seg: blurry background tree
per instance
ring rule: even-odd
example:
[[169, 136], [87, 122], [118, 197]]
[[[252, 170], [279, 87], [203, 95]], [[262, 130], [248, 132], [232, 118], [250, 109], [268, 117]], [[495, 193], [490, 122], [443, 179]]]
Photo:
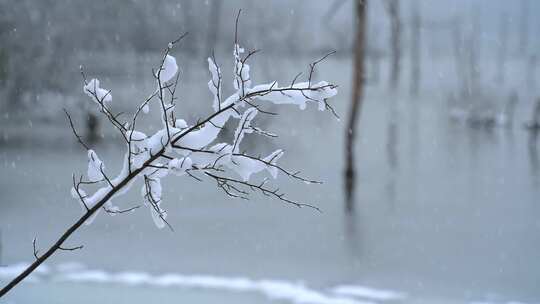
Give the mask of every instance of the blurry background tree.
[[[102, 0], [90, 1], [76, 0], [67, 2], [47, 0], [42, 1], [28, 0], [15, 1], [0, 0], [0, 34], [2, 41], [0, 48], [1, 86], [6, 96], [1, 105], [15, 108], [25, 102], [33, 101], [44, 91], [66, 92], [69, 85], [67, 73], [77, 68], [81, 58], [90, 57], [99, 61], [100, 54], [114, 52], [145, 53], [159, 50], [156, 46], [161, 45], [167, 41], [169, 31], [189, 30], [193, 39], [183, 52], [189, 54], [195, 54], [204, 49], [212, 49], [221, 50], [233, 40], [229, 27], [221, 28], [220, 21], [222, 14], [229, 16], [234, 13], [230, 8], [252, 6], [248, 0], [234, 0], [227, 4], [228, 11], [223, 10], [221, 1], [166, 0], [159, 6], [151, 2], [134, 0], [119, 2]], [[252, 28], [259, 28], [258, 33], [251, 31], [245, 37], [252, 41], [272, 40], [276, 33], [282, 37], [285, 31], [287, 49], [267, 48], [266, 53], [288, 53], [289, 56], [298, 55], [298, 46], [303, 45], [302, 52], [316, 48], [321, 49], [321, 38], [312, 33], [304, 33], [303, 15], [294, 15], [294, 5], [287, 5], [291, 10], [274, 10], [270, 8], [288, 3], [284, 0], [279, 0], [262, 6], [268, 6], [262, 20], [257, 12], [247, 15], [245, 22]], [[290, 27], [273, 20], [286, 18], [296, 26]], [[101, 69], [115, 69], [112, 63], [103, 61]], [[317, 10], [311, 6], [301, 8], [304, 12]], [[302, 4], [298, 1], [295, 8], [300, 8]]]
[[[492, 266], [502, 262], [489, 252], [516, 249], [515, 256], [523, 257], [523, 250], [514, 244], [513, 224], [535, 225], [534, 213], [509, 215], [533, 207], [540, 188], [540, 168], [538, 141], [540, 126], [538, 68], [540, 45], [540, 0], [395, 0], [369, 1], [366, 20], [362, 71], [355, 73], [356, 0], [281, 0], [263, 1], [241, 0], [167, 0], [153, 1], [141, 0], [105, 1], [0, 0], [0, 153], [4, 179], [1, 183], [0, 223], [5, 241], [14, 245], [4, 248], [4, 265], [23, 260], [29, 244], [18, 240], [31, 240], [30, 228], [17, 226], [28, 220], [12, 216], [30, 210], [38, 216], [49, 201], [60, 201], [66, 194], [56, 188], [66, 179], [33, 177], [32, 171], [57, 173], [48, 166], [61, 160], [73, 165], [71, 135], [61, 132], [65, 127], [62, 107], [72, 112], [86, 141], [99, 140], [114, 152], [113, 137], [83, 106], [85, 100], [81, 97], [79, 65], [83, 65], [90, 75], [103, 75], [103, 84], [115, 89], [114, 113], [131, 111], [133, 103], [155, 86], [149, 72], [156, 64], [155, 56], [175, 33], [189, 31], [186, 45], [174, 53], [181, 64], [180, 83], [193, 85], [180, 96], [181, 111], [189, 112], [185, 120], [196, 121], [207, 109], [207, 64], [205, 57], [213, 50], [225, 73], [232, 69], [231, 52], [233, 25], [226, 22], [242, 7], [242, 39], [250, 49], [261, 49], [253, 62], [254, 80], [276, 79], [285, 85], [298, 71], [292, 67], [305, 65], [331, 50], [338, 51], [320, 68], [341, 86], [335, 109], [344, 120], [354, 113], [353, 128], [343, 120], [340, 131], [319, 119], [315, 110], [300, 118], [316, 121], [316, 126], [305, 133], [288, 123], [280, 124], [259, 120], [267, 130], [285, 129], [294, 141], [295, 152], [313, 153], [321, 161], [308, 163], [306, 156], [293, 159], [326, 181], [324, 195], [315, 198], [328, 213], [313, 221], [325, 223], [317, 227], [329, 237], [322, 240], [310, 224], [308, 236], [327, 247], [338, 234], [333, 216], [343, 224], [342, 169], [346, 170], [345, 153], [329, 160], [328, 156], [347, 143], [351, 166], [356, 164], [356, 203], [349, 191], [348, 210], [355, 204], [359, 246], [353, 267], [343, 267], [369, 281], [368, 268], [376, 264], [391, 269], [387, 262], [394, 260], [399, 269], [403, 265], [403, 239], [421, 243], [442, 240], [432, 251], [409, 251], [420, 260], [418, 269], [433, 267], [438, 275], [446, 274], [437, 267], [448, 266], [464, 284], [499, 278]], [[274, 252], [270, 247], [287, 239], [271, 244], [262, 240], [241, 243], [242, 254], [253, 258]], [[425, 256], [439, 257], [441, 244], [450, 248], [461, 248], [471, 259], [464, 263], [453, 255], [427, 267]], [[455, 226], [445, 219], [467, 224], [464, 231], [477, 231], [479, 236], [458, 244], [446, 242], [455, 236]], [[252, 222], [239, 230], [251, 237], [261, 227], [259, 217], [236, 214]], [[50, 200], [39, 205], [31, 200], [35, 185], [49, 189]], [[306, 223], [281, 218], [283, 232], [300, 231]], [[538, 274], [526, 268], [539, 249], [535, 247], [520, 274], [529, 273], [535, 291]], [[196, 218], [186, 212], [190, 224], [203, 226], [205, 216], [218, 208]], [[397, 53], [401, 53], [397, 83], [391, 84]], [[178, 188], [173, 194], [186, 202], [199, 202]], [[471, 206], [491, 219], [485, 223], [472, 216]], [[496, 225], [507, 228], [508, 242], [503, 245]], [[59, 219], [31, 221], [53, 229]], [[427, 228], [431, 225], [447, 225], [447, 235]], [[231, 218], [216, 210], [219, 225]], [[294, 243], [315, 253], [293, 234], [286, 234], [295, 238]], [[466, 251], [481, 243], [486, 253]], [[153, 262], [170, 264], [166, 256], [154, 257]], [[257, 144], [249, 147], [260, 153], [270, 148]], [[396, 24], [400, 26], [398, 44], [392, 36]], [[327, 282], [328, 268], [305, 267], [322, 271]], [[485, 235], [490, 235], [494, 246], [485, 246]], [[120, 234], [124, 226], [110, 226], [110, 230]], [[208, 225], [212, 234], [227, 230]], [[331, 246], [333, 254], [349, 245]], [[223, 86], [226, 95], [232, 90], [230, 81]], [[328, 261], [345, 262], [342, 257], [331, 256]], [[140, 239], [155, 240], [148, 231]], [[404, 231], [418, 227], [418, 236]], [[520, 244], [540, 244], [530, 238]], [[398, 7], [389, 14], [388, 3]], [[230, 245], [230, 238], [215, 238]], [[61, 217], [70, 208], [58, 209]], [[519, 237], [534, 236], [528, 230]], [[121, 241], [132, 244], [131, 235]], [[469, 267], [485, 263], [487, 268]], [[30, 146], [52, 149], [25, 149]], [[57, 166], [60, 171], [72, 166]], [[484, 272], [482, 279], [472, 277]], [[255, 250], [255, 245], [269, 247]], [[210, 193], [207, 202], [215, 201]], [[248, 272], [259, 267], [244, 268]]]
[[[357, 24], [350, 11], [357, 3], [351, 0], [317, 1], [306, 7], [302, 1], [279, 0], [257, 3], [246, 0], [217, 1], [175, 0], [163, 0], [160, 6], [148, 1], [132, 0], [117, 2], [103, 0], [85, 1], [22, 0], [18, 1], [0, 0], [0, 108], [7, 108], [10, 115], [20, 110], [31, 118], [49, 111], [53, 118], [65, 104], [75, 105], [80, 102], [73, 87], [78, 85], [78, 67], [80, 63], [93, 67], [91, 72], [110, 75], [111, 79], [129, 85], [152, 53], [169, 40], [169, 32], [189, 31], [191, 41], [179, 52], [188, 59], [181, 76], [189, 78], [194, 65], [205, 65], [203, 52], [226, 53], [233, 38], [229, 27], [220, 25], [220, 20], [233, 16], [236, 8], [245, 8], [247, 13], [243, 21], [250, 30], [243, 35], [247, 42], [266, 53], [259, 61], [264, 77], [270, 77], [275, 69], [266, 59], [276, 55], [286, 60], [309, 58], [332, 49], [337, 51], [336, 57], [348, 59], [352, 52]], [[510, 9], [501, 2], [489, 8], [504, 18], [491, 21], [468, 1], [446, 3], [444, 18], [438, 18], [432, 13], [442, 8], [432, 2], [419, 0], [413, 1], [386, 0], [371, 4], [371, 13], [379, 17], [369, 19], [363, 53], [366, 63], [362, 76], [366, 87], [382, 84], [398, 90], [401, 76], [409, 84], [408, 89], [413, 97], [420, 96], [437, 73], [426, 63], [422, 67], [422, 60], [437, 60], [454, 57], [455, 71], [457, 85], [448, 93], [467, 107], [481, 108], [489, 90], [485, 88], [488, 77], [482, 77], [480, 70], [488, 65], [493, 68], [490, 79], [510, 86], [511, 66], [516, 60], [523, 72], [520, 80], [534, 90], [537, 72], [536, 39], [530, 33], [533, 21], [529, 14], [538, 4], [529, 0], [522, 0]], [[88, 111], [86, 136], [90, 141], [101, 138], [99, 120]], [[493, 58], [480, 53], [483, 44], [492, 43], [498, 50]], [[48, 110], [32, 106], [38, 102], [48, 103]], [[308, 22], [314, 15], [322, 18], [320, 23]], [[389, 103], [394, 113], [398, 102], [393, 99]], [[450, 14], [456, 15], [454, 20], [446, 20]], [[404, 18], [405, 12], [410, 12], [410, 18]], [[407, 74], [401, 72], [402, 67], [409, 70]], [[66, 97], [60, 104], [58, 96]], [[519, 22], [511, 23], [513, 17]], [[500, 96], [509, 96], [507, 91]]]
[[346, 205], [346, 212], [351, 215], [354, 211], [354, 196], [356, 179], [355, 158], [355, 142], [357, 133], [356, 129], [361, 112], [362, 100], [364, 93], [364, 71], [365, 43], [366, 23], [367, 0], [355, 0], [355, 40], [353, 52], [354, 56], [352, 91], [352, 95], [347, 126], [345, 133], [345, 156], [346, 164], [344, 178]]
[[32, 8], [33, 1], [23, 0], [14, 5], [6, 1], [2, 1], [0, 17], [0, 33], [2, 41], [1, 52], [1, 58], [2, 72], [0, 76], [2, 80], [2, 86], [5, 90], [3, 99], [10, 108], [19, 108], [21, 104], [34, 102], [41, 90], [47, 88], [54, 90], [61, 88], [61, 83], [57, 74], [60, 69], [55, 69], [52, 65], [63, 65], [66, 57], [61, 55], [57, 57], [51, 56], [54, 52], [63, 50], [63, 40], [65, 36], [61, 35], [58, 28], [54, 28], [49, 21], [62, 7], [53, 1], [43, 1], [43, 5], [51, 8], [46, 10], [36, 10]]

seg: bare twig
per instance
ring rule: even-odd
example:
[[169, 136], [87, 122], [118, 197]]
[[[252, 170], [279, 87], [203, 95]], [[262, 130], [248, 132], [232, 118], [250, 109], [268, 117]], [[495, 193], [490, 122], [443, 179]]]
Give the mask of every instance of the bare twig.
[[308, 81], [308, 87], [311, 87], [312, 78], [316, 65], [320, 63], [326, 59], [330, 56], [336, 53], [336, 51], [334, 50], [325, 55], [319, 59], [311, 63], [309, 66], [310, 67]]
[[40, 259], [39, 258], [38, 256], [39, 250], [36, 249], [36, 238], [35, 236], [32, 242], [33, 248], [33, 254], [36, 260]]
[[[290, 87], [278, 88], [276, 81], [268, 88], [257, 90], [245, 90], [244, 85], [251, 81], [243, 69], [247, 61], [257, 50], [251, 51], [241, 59], [238, 41], [238, 24], [241, 11], [239, 9], [235, 22], [235, 58], [236, 62], [235, 73], [241, 92], [236, 100], [227, 104], [219, 92], [222, 85], [213, 83], [218, 93], [219, 109], [193, 125], [172, 133], [170, 125], [176, 128], [174, 114], [175, 94], [179, 78], [178, 73], [174, 83], [162, 83], [160, 77], [166, 57], [174, 45], [180, 42], [187, 33], [182, 35], [170, 43], [164, 52], [160, 66], [153, 76], [157, 78], [158, 87], [137, 109], [130, 123], [119, 120], [122, 113], [114, 114], [105, 103], [105, 98], [110, 95], [110, 91], [100, 98], [95, 90], [86, 90], [99, 106], [100, 112], [105, 115], [113, 127], [119, 131], [127, 145], [127, 155], [124, 160], [128, 169], [112, 180], [106, 174], [102, 163], [99, 168], [103, 178], [98, 181], [84, 181], [82, 176], [77, 180], [74, 174], [72, 177], [74, 196], [79, 199], [83, 207], [83, 214], [70, 226], [60, 236], [43, 254], [39, 255], [36, 246], [36, 239], [33, 240], [33, 252], [36, 260], [32, 263], [0, 290], [0, 298], [23, 280], [58, 250], [66, 251], [81, 250], [84, 246], [68, 247], [63, 246], [68, 238], [101, 209], [110, 214], [128, 213], [140, 207], [136, 206], [123, 210], [112, 209], [106, 204], [139, 177], [144, 178], [144, 199], [161, 220], [172, 230], [172, 226], [165, 220], [166, 212], [160, 206], [161, 195], [155, 194], [152, 188], [159, 183], [160, 173], [169, 169], [172, 161], [177, 160], [170, 151], [175, 150], [185, 156], [185, 150], [189, 153], [210, 153], [216, 156], [207, 164], [193, 165], [189, 168], [182, 168], [187, 175], [197, 180], [202, 181], [196, 174], [215, 180], [219, 187], [229, 196], [246, 199], [252, 193], [257, 192], [297, 207], [307, 207], [319, 211], [318, 207], [289, 199], [279, 188], [269, 188], [266, 179], [260, 183], [254, 183], [226, 176], [226, 169], [219, 161], [226, 156], [242, 157], [261, 162], [265, 165], [280, 171], [292, 178], [308, 183], [320, 183], [301, 177], [299, 171], [295, 172], [287, 170], [275, 164], [276, 156], [270, 160], [252, 156], [244, 153], [224, 152], [225, 146], [216, 151], [181, 146], [181, 139], [209, 125], [219, 129], [223, 127], [215, 118], [231, 110], [240, 115], [240, 110], [244, 103], [266, 114], [275, 114], [260, 109], [256, 100], [268, 94], [277, 93], [285, 95], [300, 92], [307, 100], [321, 102], [308, 97], [309, 93], [337, 88], [332, 84], [312, 86], [311, 77], [316, 65], [331, 54], [328, 54], [310, 65], [309, 86], [300, 88], [295, 83], [299, 75], [294, 78]], [[160, 103], [162, 117], [167, 138], [160, 137], [161, 142], [156, 147], [148, 148], [137, 145], [135, 150], [131, 145], [142, 139], [133, 137], [140, 112], [156, 97]], [[105, 184], [97, 196], [88, 197], [81, 186], [92, 184]], [[77, 133], [70, 115], [64, 110], [77, 141], [89, 151], [89, 147]], [[244, 123], [241, 129], [248, 128], [262, 135], [272, 137], [276, 135]], [[135, 167], [131, 165], [133, 156], [144, 157]], [[85, 86], [89, 84], [81, 66], [81, 73]], [[240, 142], [236, 137], [232, 146], [234, 152]], [[219, 73], [219, 69], [214, 57], [214, 63]], [[164, 98], [168, 92], [170, 100]], [[218, 73], [219, 83], [222, 75]]]
[[85, 143], [77, 132], [74, 126], [74, 124], [70, 115], [66, 109], [64, 109], [64, 111], [66, 115], [70, 125], [72, 131], [77, 140], [86, 150], [90, 150], [89, 146]]
[[79, 250], [84, 248], [84, 245], [78, 245], [80, 246], [72, 247], [58, 247], [59, 250], [66, 251], [72, 251]]
[[240, 198], [247, 199], [248, 192], [237, 187], [237, 185], [246, 187], [251, 190], [257, 190], [261, 193], [266, 196], [272, 196], [284, 202], [295, 206], [300, 208], [305, 207], [311, 208], [320, 212], [322, 212], [321, 209], [313, 205], [299, 202], [291, 200], [286, 197], [284, 193], [279, 192], [279, 188], [273, 189], [265, 188], [266, 180], [265, 180], [259, 184], [256, 184], [227, 177], [216, 175], [212, 173], [205, 172], [206, 175], [215, 179], [219, 187], [225, 191], [227, 195]]
[[105, 212], [109, 213], [110, 214], [122, 214], [131, 212], [141, 207], [142, 206], [138, 205], [127, 209], [119, 210], [111, 210], [105, 207], [103, 208]]

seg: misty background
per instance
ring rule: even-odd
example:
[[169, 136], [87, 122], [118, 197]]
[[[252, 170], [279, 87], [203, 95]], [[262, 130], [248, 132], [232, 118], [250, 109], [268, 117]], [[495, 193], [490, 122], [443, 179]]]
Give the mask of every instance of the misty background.
[[[232, 92], [234, 18], [240, 8], [239, 41], [247, 49], [261, 49], [250, 61], [254, 84], [272, 82], [289, 83], [298, 72], [308, 73], [308, 64], [333, 50], [337, 52], [319, 66], [313, 78], [339, 84], [339, 94], [330, 101], [341, 119], [315, 109], [271, 108], [281, 114], [276, 118], [258, 117], [261, 126], [280, 135], [272, 142], [251, 137], [245, 149], [258, 155], [283, 147], [287, 152], [280, 162], [324, 183], [320, 185], [303, 185], [279, 176], [277, 184], [292, 197], [316, 204], [323, 212], [292, 208], [262, 196], [247, 202], [226, 197], [210, 182], [200, 183], [190, 179], [168, 179], [164, 184], [164, 204], [175, 232], [156, 229], [145, 206], [129, 214], [111, 217], [102, 213], [91, 226], [85, 226], [68, 242], [85, 247], [77, 252], [61, 252], [46, 263], [51, 270], [34, 281], [24, 283], [7, 296], [7, 303], [118, 303], [174, 302], [229, 303], [338, 303], [341, 296], [357, 303], [540, 303], [540, 160], [539, 145], [540, 117], [538, 57], [540, 52], [540, 2], [532, 0], [430, 0], [373, 1], [368, 2], [363, 107], [357, 130], [356, 160], [357, 174], [354, 214], [345, 212], [343, 186], [345, 125], [351, 105], [355, 23], [354, 0], [197, 1], [193, 0], [133, 1], [106, 1], [0, 0], [0, 284], [10, 279], [9, 266], [32, 261], [32, 241], [35, 236], [43, 249], [52, 242], [81, 214], [79, 203], [70, 197], [71, 173], [85, 173], [87, 158], [70, 131], [63, 109], [71, 113], [81, 134], [92, 143], [112, 173], [120, 170], [123, 147], [119, 137], [93, 109], [82, 89], [81, 65], [89, 77], [97, 77], [114, 97], [113, 110], [130, 114], [155, 86], [152, 70], [158, 66], [167, 43], [186, 31], [190, 33], [173, 52], [181, 69], [177, 115], [192, 124], [211, 111], [212, 97], [206, 84], [210, 78], [206, 59], [213, 51], [223, 71], [225, 96]], [[164, 286], [118, 282], [104, 284], [95, 279], [76, 281], [64, 280], [66, 274], [98, 270], [104, 273], [143, 273], [158, 277], [165, 274], [202, 275], [219, 278], [246, 278], [253, 281], [274, 280], [293, 290], [270, 293], [205, 284]], [[354, 295], [335, 292], [338, 286], [369, 287], [371, 291], [394, 291], [394, 297], [377, 297], [375, 292]], [[388, 7], [397, 2], [399, 35], [397, 56], [392, 47], [394, 33]], [[126, 208], [142, 202], [137, 187], [114, 202]], [[149, 129], [160, 121], [156, 110], [141, 125]], [[302, 297], [301, 285], [327, 298]], [[399, 68], [394, 77], [394, 57], [398, 56]]]

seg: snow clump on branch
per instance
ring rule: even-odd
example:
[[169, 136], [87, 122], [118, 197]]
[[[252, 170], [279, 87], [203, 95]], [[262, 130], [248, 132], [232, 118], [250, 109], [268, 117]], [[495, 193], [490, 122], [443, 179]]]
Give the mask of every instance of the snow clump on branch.
[[[255, 133], [262, 136], [275, 137], [272, 133], [262, 130], [255, 125], [255, 118], [260, 113], [269, 114], [260, 108], [267, 102], [279, 105], [295, 105], [304, 110], [309, 103], [315, 104], [319, 110], [332, 109], [327, 100], [337, 94], [337, 86], [324, 81], [312, 83], [311, 77], [315, 64], [312, 65], [308, 82], [293, 83], [288, 86], [279, 86], [277, 82], [252, 86], [249, 66], [246, 62], [255, 51], [243, 56], [245, 50], [235, 43], [233, 54], [233, 81], [234, 93], [224, 100], [222, 96], [222, 73], [214, 57], [208, 59], [208, 66], [211, 78], [208, 87], [213, 99], [212, 105], [213, 113], [191, 125], [174, 116], [178, 67], [176, 59], [170, 54], [172, 43], [166, 49], [160, 65], [154, 74], [157, 84], [156, 91], [140, 105], [130, 121], [122, 121], [106, 107], [113, 100], [110, 92], [100, 87], [100, 81], [95, 78], [84, 84], [84, 91], [98, 106], [114, 127], [121, 132], [126, 145], [123, 168], [115, 178], [108, 177], [103, 163], [94, 150], [88, 150], [88, 163], [87, 182], [81, 177], [78, 181], [74, 178], [72, 196], [81, 202], [84, 212], [92, 212], [94, 216], [100, 208], [113, 215], [134, 209], [122, 210], [110, 204], [110, 200], [127, 191], [136, 180], [142, 181], [141, 194], [157, 227], [171, 226], [166, 222], [167, 214], [162, 205], [162, 187], [161, 180], [171, 173], [177, 176], [187, 176], [201, 181], [205, 179], [214, 181], [217, 187], [230, 197], [247, 199], [251, 193], [257, 192], [295, 206], [318, 208], [311, 205], [291, 200], [278, 190], [269, 186], [268, 178], [253, 182], [253, 176], [265, 170], [274, 180], [280, 171], [291, 178], [310, 183], [316, 182], [300, 176], [299, 171], [289, 171], [276, 163], [285, 153], [280, 148], [263, 157], [250, 155], [240, 150], [245, 134]], [[155, 103], [154, 109], [160, 109], [163, 128], [149, 135], [135, 128], [139, 112], [148, 113], [150, 103]], [[231, 119], [239, 120], [232, 142], [215, 142], [223, 127]], [[82, 187], [87, 184], [98, 184], [102, 186], [93, 195], [88, 195]]]

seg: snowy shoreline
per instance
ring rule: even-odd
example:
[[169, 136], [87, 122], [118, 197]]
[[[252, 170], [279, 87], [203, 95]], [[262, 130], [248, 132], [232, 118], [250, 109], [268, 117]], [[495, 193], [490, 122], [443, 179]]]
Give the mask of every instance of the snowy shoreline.
[[[176, 273], [154, 274], [136, 271], [112, 272], [96, 269], [89, 269], [85, 265], [75, 262], [70, 262], [54, 266], [42, 265], [25, 282], [33, 284], [50, 283], [97, 284], [130, 287], [178, 288], [221, 291], [235, 293], [249, 293], [262, 295], [271, 301], [283, 301], [287, 303], [310, 304], [365, 304], [388, 303], [430, 303], [423, 301], [418, 301], [404, 292], [392, 290], [374, 288], [361, 285], [345, 284], [323, 289], [315, 289], [300, 281], [291, 281], [276, 279], [253, 279], [241, 276], [235, 277], [193, 274], [189, 275]], [[28, 263], [19, 263], [0, 267], [0, 283], [4, 283], [13, 277], [25, 267]], [[525, 302], [517, 301], [489, 301], [481, 300], [477, 301], [462, 302], [473, 304], [525, 304]], [[448, 303], [462, 303], [451, 301]]]
[[[266, 296], [270, 300], [279, 300], [291, 303], [322, 304], [363, 304], [378, 303], [374, 301], [398, 301], [406, 298], [405, 294], [397, 291], [383, 290], [362, 286], [349, 285], [338, 286], [325, 290], [312, 289], [303, 283], [272, 279], [266, 279], [256, 280], [244, 277], [228, 277], [208, 275], [186, 275], [173, 273], [154, 275], [144, 272], [110, 272], [94, 269], [89, 269], [78, 263], [66, 263], [53, 267], [42, 265], [29, 278], [28, 283], [52, 282], [100, 284], [116, 284], [126, 286], [146, 286], [166, 288], [171, 287], [176, 287], [198, 289], [207, 289], [243, 293], [247, 292], [256, 293]], [[19, 263], [0, 268], [0, 282], [9, 280], [28, 264]]]

